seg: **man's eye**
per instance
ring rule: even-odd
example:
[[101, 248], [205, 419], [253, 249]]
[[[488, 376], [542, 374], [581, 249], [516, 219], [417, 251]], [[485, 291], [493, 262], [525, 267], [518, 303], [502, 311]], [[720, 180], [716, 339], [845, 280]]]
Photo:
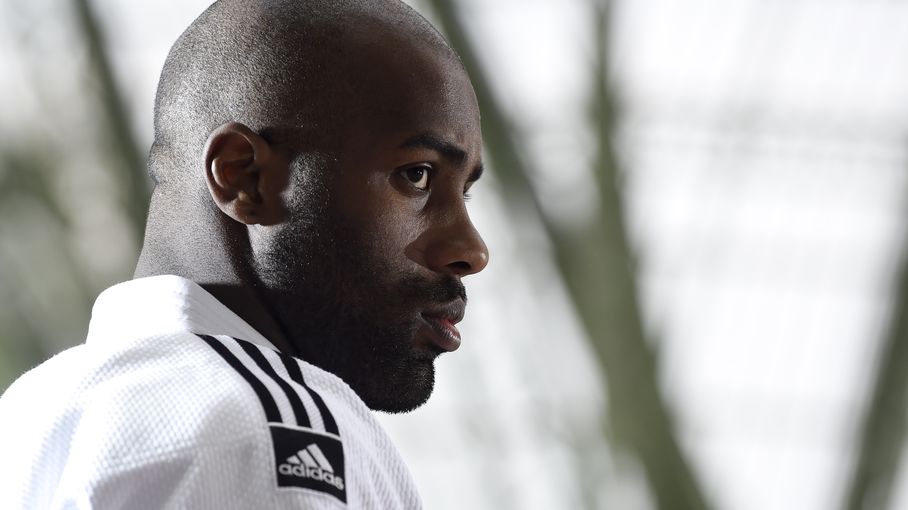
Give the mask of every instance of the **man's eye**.
[[409, 182], [416, 188], [420, 190], [426, 190], [429, 186], [429, 179], [430, 169], [425, 166], [419, 166], [413, 167], [404, 170], [404, 175]]

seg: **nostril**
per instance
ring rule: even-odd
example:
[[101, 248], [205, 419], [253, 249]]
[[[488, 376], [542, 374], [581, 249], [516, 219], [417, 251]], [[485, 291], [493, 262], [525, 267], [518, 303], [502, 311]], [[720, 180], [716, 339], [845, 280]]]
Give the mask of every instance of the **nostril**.
[[471, 265], [464, 261], [453, 262], [448, 264], [448, 268], [454, 269], [458, 271], [471, 271]]

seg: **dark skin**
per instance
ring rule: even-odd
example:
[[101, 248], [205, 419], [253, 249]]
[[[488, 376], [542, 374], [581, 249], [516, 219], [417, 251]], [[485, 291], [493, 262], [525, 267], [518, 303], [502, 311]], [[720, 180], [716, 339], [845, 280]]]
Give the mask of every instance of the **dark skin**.
[[360, 34], [344, 64], [356, 79], [337, 92], [347, 112], [338, 112], [339, 123], [305, 141], [322, 162], [304, 168], [294, 164], [295, 153], [241, 123], [232, 121], [212, 131], [204, 147], [202, 177], [207, 193], [168, 200], [166, 207], [153, 200], [147, 237], [136, 275], [177, 274], [198, 282], [284, 352], [294, 354], [343, 378], [373, 410], [405, 411], [424, 403], [433, 389], [435, 357], [461, 345], [455, 325], [462, 317], [466, 299], [460, 279], [482, 270], [488, 262], [487, 248], [469, 219], [464, 196], [482, 172], [479, 109], [469, 79], [452, 55], [377, 26]]

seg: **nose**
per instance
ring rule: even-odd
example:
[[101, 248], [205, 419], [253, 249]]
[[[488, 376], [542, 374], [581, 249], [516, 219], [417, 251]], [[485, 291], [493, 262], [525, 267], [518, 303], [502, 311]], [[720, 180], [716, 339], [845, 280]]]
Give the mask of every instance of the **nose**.
[[468, 217], [464, 213], [458, 220], [431, 233], [424, 252], [425, 262], [428, 268], [436, 272], [452, 274], [461, 277], [477, 273], [483, 270], [488, 263], [489, 255], [486, 244]]

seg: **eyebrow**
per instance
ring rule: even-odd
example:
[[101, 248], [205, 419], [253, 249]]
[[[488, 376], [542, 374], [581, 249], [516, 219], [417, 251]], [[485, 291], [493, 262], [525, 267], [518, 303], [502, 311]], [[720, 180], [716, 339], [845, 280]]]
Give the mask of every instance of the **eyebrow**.
[[[404, 148], [424, 148], [436, 151], [447, 159], [457, 163], [463, 163], [467, 158], [467, 152], [455, 144], [429, 133], [423, 133], [407, 140], [399, 147]], [[474, 182], [480, 178], [484, 170], [484, 166], [481, 162], [474, 168], [466, 182]]]

